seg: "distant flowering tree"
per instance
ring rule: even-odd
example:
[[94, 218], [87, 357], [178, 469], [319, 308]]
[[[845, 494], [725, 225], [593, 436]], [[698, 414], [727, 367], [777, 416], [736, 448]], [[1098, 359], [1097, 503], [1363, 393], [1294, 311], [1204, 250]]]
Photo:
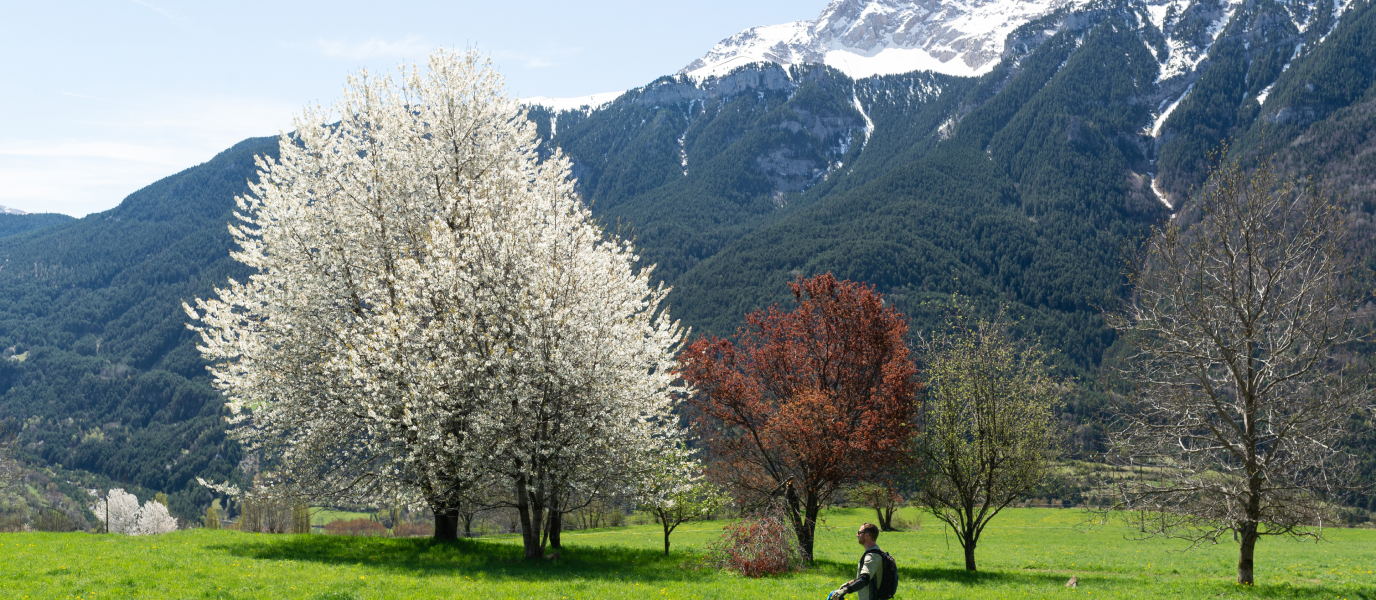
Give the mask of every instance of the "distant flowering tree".
[[461, 505], [473, 487], [488, 477], [501, 478], [521, 521], [527, 558], [543, 557], [545, 539], [557, 540], [559, 518], [573, 498], [593, 498], [597, 489], [625, 487], [647, 470], [645, 458], [674, 445], [679, 435], [673, 409], [680, 329], [660, 306], [668, 290], [652, 287], [629, 242], [604, 233], [575, 193], [569, 161], [558, 154], [540, 161], [534, 127], [501, 89], [501, 78], [474, 54], [438, 52], [430, 58], [428, 73], [406, 68], [397, 77], [352, 76], [336, 110], [308, 109], [281, 140], [279, 161], [260, 160], [260, 179], [239, 202], [239, 224], [230, 227], [241, 249], [232, 256], [257, 270], [246, 282], [232, 281], [213, 298], [186, 307], [237, 424], [235, 435], [266, 467], [252, 494], [352, 503], [391, 502], [400, 497], [428, 504], [437, 517], [436, 538], [455, 538]]
[[153, 535], [167, 533], [177, 530], [178, 526], [177, 520], [170, 515], [166, 506], [159, 502], [150, 500], [143, 505], [139, 512], [133, 535]]
[[97, 518], [103, 525], [106, 532], [130, 535], [136, 531], [139, 514], [139, 504], [135, 496], [126, 492], [122, 489], [116, 488], [108, 491], [105, 498], [99, 501], [92, 509]]
[[128, 535], [151, 535], [171, 532], [177, 530], [177, 521], [169, 513], [165, 505], [154, 500], [150, 500], [140, 507], [136, 497], [121, 489], [110, 489], [105, 498], [101, 500], [91, 509], [108, 533], [118, 533]]

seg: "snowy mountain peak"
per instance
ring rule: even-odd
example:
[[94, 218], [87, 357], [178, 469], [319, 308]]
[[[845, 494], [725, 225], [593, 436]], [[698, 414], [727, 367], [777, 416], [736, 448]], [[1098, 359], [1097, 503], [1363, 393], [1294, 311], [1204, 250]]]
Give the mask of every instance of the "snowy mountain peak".
[[772, 62], [784, 65], [803, 63], [824, 63], [857, 78], [923, 69], [954, 75], [972, 76], [987, 72], [999, 61], [1007, 35], [1017, 27], [1077, 0], [833, 0], [815, 20], [750, 28], [718, 43], [703, 57], [683, 68], [679, 73], [695, 76], [722, 75], [741, 65], [756, 62]]

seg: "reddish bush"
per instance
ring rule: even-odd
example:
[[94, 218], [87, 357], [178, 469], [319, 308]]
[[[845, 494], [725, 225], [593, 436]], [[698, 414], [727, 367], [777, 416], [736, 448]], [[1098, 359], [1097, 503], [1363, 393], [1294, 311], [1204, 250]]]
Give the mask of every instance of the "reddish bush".
[[430, 523], [405, 523], [403, 522], [396, 525], [393, 529], [393, 537], [429, 537], [434, 535], [434, 526]]
[[759, 577], [800, 570], [806, 565], [803, 550], [798, 541], [796, 533], [781, 510], [774, 509], [760, 512], [726, 525], [722, 537], [712, 546], [706, 559], [706, 565], [716, 568], [732, 570], [749, 577]]
[[381, 523], [367, 519], [360, 518], [349, 520], [337, 520], [325, 525], [324, 530], [326, 534], [335, 535], [364, 536], [386, 536], [387, 528]]

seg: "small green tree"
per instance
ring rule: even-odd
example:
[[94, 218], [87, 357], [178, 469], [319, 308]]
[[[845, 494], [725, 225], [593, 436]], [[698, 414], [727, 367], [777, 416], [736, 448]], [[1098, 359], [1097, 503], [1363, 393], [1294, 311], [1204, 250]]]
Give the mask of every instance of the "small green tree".
[[917, 497], [936, 518], [951, 526], [964, 550], [967, 571], [976, 571], [975, 548], [986, 525], [1004, 508], [1041, 483], [1055, 447], [1054, 416], [1062, 385], [1050, 376], [1045, 353], [1037, 344], [1019, 344], [1012, 339], [1002, 312], [992, 320], [972, 317], [972, 308], [958, 301], [957, 312], [950, 322], [951, 333], [939, 336], [925, 348], [923, 373], [927, 376], [922, 431], [917, 453], [925, 481]]
[[729, 501], [729, 497], [717, 486], [705, 478], [701, 464], [691, 457], [692, 452], [680, 446], [652, 464], [653, 476], [646, 478], [640, 496], [639, 505], [653, 513], [662, 527], [664, 536], [664, 552], [668, 556], [670, 548], [670, 536], [676, 527], [685, 522], [710, 519], [717, 511]]
[[[294, 534], [311, 534], [311, 525], [309, 507], [303, 503], [297, 503], [292, 506], [292, 525], [291, 532]], [[397, 523], [395, 515], [393, 524]], [[394, 515], [397, 513], [394, 508]]]
[[166, 494], [161, 492], [155, 494], [154, 500], [159, 503], [163, 505], [164, 507], [168, 507], [168, 498]]
[[214, 504], [207, 507], [204, 519], [204, 528], [212, 530], [216, 530], [220, 529], [220, 521], [219, 512]]

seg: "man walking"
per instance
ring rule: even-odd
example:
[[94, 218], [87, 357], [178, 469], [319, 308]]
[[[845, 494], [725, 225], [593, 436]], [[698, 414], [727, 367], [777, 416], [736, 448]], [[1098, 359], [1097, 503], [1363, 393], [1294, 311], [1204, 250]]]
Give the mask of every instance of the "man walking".
[[857, 542], [865, 548], [857, 569], [857, 576], [830, 594], [827, 600], [840, 600], [848, 594], [858, 592], [858, 600], [878, 600], [878, 590], [883, 578], [884, 561], [877, 545], [878, 527], [871, 523], [864, 523], [857, 532]]

